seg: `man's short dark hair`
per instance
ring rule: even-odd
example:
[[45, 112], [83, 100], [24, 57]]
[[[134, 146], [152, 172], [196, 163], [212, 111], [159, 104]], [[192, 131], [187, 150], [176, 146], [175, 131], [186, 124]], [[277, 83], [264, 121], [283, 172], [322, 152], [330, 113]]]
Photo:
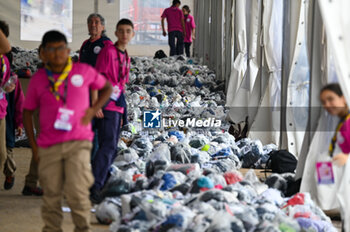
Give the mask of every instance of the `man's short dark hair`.
[[174, 6], [178, 4], [182, 5], [181, 4], [181, 1], [179, 0], [173, 0], [172, 6], [173, 5]]
[[119, 26], [122, 25], [128, 25], [132, 27], [134, 30], [134, 25], [132, 21], [128, 19], [124, 18], [120, 20], [119, 20], [116, 26], [116, 28], [117, 30]]
[[41, 44], [44, 49], [48, 43], [57, 42], [65, 42], [63, 43], [67, 44], [67, 40], [65, 35], [64, 34], [60, 32], [55, 30], [52, 30], [45, 33], [42, 39], [42, 43]]
[[0, 29], [4, 34], [7, 38], [9, 35], [9, 27], [7, 23], [5, 21], [1, 20], [0, 21]]

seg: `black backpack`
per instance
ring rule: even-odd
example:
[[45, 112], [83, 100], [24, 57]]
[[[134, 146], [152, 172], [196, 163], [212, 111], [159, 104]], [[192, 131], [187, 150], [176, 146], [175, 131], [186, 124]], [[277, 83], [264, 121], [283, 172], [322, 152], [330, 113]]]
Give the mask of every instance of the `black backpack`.
[[154, 59], [161, 59], [167, 57], [167, 56], [164, 52], [163, 50], [160, 50], [156, 51], [156, 52], [154, 56]]
[[297, 160], [294, 155], [289, 152], [286, 150], [275, 150], [277, 151], [273, 151], [268, 155], [270, 156], [266, 163], [265, 172], [268, 172], [267, 169], [271, 169], [271, 172], [280, 174], [283, 173], [294, 173], [295, 170], [297, 166]]

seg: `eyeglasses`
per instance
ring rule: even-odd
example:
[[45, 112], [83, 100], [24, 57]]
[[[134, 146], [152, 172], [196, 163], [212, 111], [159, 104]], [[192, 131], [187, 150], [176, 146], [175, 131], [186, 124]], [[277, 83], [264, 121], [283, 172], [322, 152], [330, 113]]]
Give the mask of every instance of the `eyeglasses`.
[[68, 47], [64, 46], [60, 46], [58, 47], [46, 47], [45, 50], [46, 51], [50, 53], [54, 53], [56, 51], [61, 52], [63, 51]]

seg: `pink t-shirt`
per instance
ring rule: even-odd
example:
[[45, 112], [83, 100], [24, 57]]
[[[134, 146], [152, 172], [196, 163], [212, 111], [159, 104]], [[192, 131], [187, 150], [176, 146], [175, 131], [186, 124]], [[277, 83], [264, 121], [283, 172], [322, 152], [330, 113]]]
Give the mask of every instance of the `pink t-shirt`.
[[161, 18], [165, 18], [167, 19], [168, 27], [168, 32], [176, 31], [180, 31], [183, 32], [182, 23], [181, 24], [181, 19], [184, 19], [184, 16], [182, 10], [181, 10], [177, 7], [168, 7], [170, 8], [166, 8], [161, 16]]
[[[129, 82], [130, 59], [127, 54], [127, 52], [123, 52], [119, 50], [113, 44], [107, 44], [101, 51], [97, 59], [95, 68], [102, 74], [110, 81], [114, 89], [118, 88], [120, 92], [125, 92], [125, 84]], [[116, 105], [115, 101], [111, 100], [104, 109], [106, 110], [118, 112], [122, 114], [124, 113], [124, 108]]]
[[184, 38], [184, 42], [191, 43], [192, 41], [192, 29], [196, 28], [195, 21], [194, 22], [194, 17], [191, 15], [189, 13], [187, 17], [185, 17], [185, 23], [186, 37]]
[[343, 153], [350, 153], [350, 119], [349, 119], [345, 121], [343, 125], [340, 129], [340, 133], [338, 134], [337, 139], [338, 144], [341, 149]]
[[[6, 56], [4, 54], [3, 56], [5, 63], [5, 71], [3, 75], [2, 72], [2, 63], [0, 59], [0, 62], [0, 83], [0, 87], [2, 88], [10, 78], [10, 65], [8, 60]], [[4, 119], [6, 117], [7, 111], [7, 107], [8, 103], [6, 99], [6, 93], [1, 90], [0, 91], [0, 119]]]
[[[66, 107], [74, 112], [72, 119], [72, 131], [63, 131], [55, 129], [54, 126], [58, 113], [58, 109], [64, 106], [63, 100], [61, 98], [58, 102], [50, 90], [48, 77], [44, 68], [38, 70], [31, 79], [29, 84], [23, 109], [32, 110], [39, 108], [39, 113], [40, 133], [37, 140], [38, 145], [45, 148], [57, 144], [70, 141], [76, 141], [87, 140], [92, 141], [93, 133], [91, 130], [91, 125], [83, 126], [81, 123], [81, 118], [85, 115], [85, 111], [89, 108], [89, 103], [90, 89], [100, 89], [104, 87], [107, 80], [88, 64], [74, 63], [72, 69], [67, 78], [67, 96]], [[59, 92], [62, 97], [64, 94], [65, 82], [59, 88]], [[58, 78], [59, 74], [54, 74], [54, 78]]]

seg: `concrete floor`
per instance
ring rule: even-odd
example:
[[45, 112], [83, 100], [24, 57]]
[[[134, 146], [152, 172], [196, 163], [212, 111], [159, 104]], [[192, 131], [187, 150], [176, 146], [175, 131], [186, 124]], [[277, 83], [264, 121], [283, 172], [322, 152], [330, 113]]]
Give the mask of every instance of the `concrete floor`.
[[[1, 172], [0, 178], [0, 232], [40, 232], [43, 225], [41, 218], [40, 209], [42, 201], [41, 202], [41, 197], [25, 196], [20, 195], [24, 185], [24, 178], [28, 171], [31, 155], [30, 149], [26, 148], [16, 148], [14, 151], [17, 167], [15, 183], [14, 187], [10, 190], [3, 190], [4, 175]], [[74, 226], [71, 219], [70, 213], [64, 213], [63, 231], [74, 231]], [[91, 216], [93, 232], [109, 231], [108, 226], [100, 225], [98, 224], [94, 214], [92, 212]], [[340, 231], [341, 224], [337, 221], [333, 221], [335, 227]], [[264, 176], [258, 171], [256, 172], [259, 177], [263, 177]], [[243, 174], [248, 170], [240, 170]]]
[[[17, 166], [15, 184], [11, 190], [3, 190], [4, 175], [1, 172], [0, 183], [0, 232], [40, 232], [43, 225], [41, 218], [40, 209], [42, 201], [41, 202], [41, 197], [27, 196], [20, 195], [24, 185], [24, 178], [28, 171], [31, 155], [30, 149], [24, 148], [14, 149], [15, 159]], [[63, 230], [68, 232], [74, 230], [74, 226], [71, 219], [70, 213], [64, 213]], [[94, 232], [108, 231], [108, 226], [99, 225], [94, 214], [91, 214], [92, 224]]]

